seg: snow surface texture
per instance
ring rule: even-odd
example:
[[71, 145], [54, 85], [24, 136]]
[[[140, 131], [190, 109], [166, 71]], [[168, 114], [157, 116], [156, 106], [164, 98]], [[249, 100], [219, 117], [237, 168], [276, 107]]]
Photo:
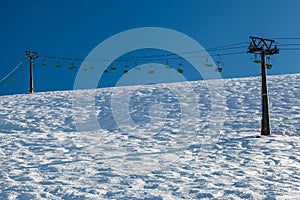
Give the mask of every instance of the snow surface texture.
[[[0, 199], [169, 199], [300, 199], [300, 74], [268, 77], [271, 129], [274, 134], [260, 138], [254, 138], [260, 133], [260, 78], [256, 77], [224, 80], [226, 99], [226, 119], [218, 139], [211, 149], [202, 148], [202, 141], [209, 133], [211, 113], [210, 95], [204, 81], [194, 82], [194, 90], [199, 96], [199, 118], [196, 123], [191, 121], [188, 125], [193, 131], [194, 136], [189, 138], [183, 143], [180, 126], [181, 110], [179, 102], [169, 90], [185, 83], [125, 87], [90, 90], [37, 93], [32, 95], [16, 95], [0, 97], [0, 159]], [[83, 96], [95, 92], [95, 111], [102, 129], [78, 132], [73, 117], [72, 96]], [[159, 127], [149, 127], [152, 131], [148, 134], [135, 127], [129, 132], [121, 131], [114, 119], [111, 104], [111, 93], [120, 94], [127, 90], [134, 90], [129, 109], [132, 120], [140, 127], [147, 128], [152, 122]], [[79, 111], [84, 114], [85, 108]], [[163, 102], [157, 105], [157, 101]]]

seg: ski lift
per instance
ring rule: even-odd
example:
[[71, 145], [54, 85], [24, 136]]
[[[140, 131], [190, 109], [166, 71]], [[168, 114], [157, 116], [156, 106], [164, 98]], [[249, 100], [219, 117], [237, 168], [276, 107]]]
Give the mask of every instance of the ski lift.
[[114, 64], [115, 63], [112, 63], [109, 69], [115, 71], [117, 69]]
[[74, 64], [73, 60], [72, 60], [68, 68], [70, 70], [72, 70], [76, 68]]
[[222, 72], [223, 69], [218, 67], [214, 70], [217, 72]]
[[128, 63], [126, 63], [125, 68], [123, 72], [125, 74], [127, 74], [129, 72], [128, 67]]
[[261, 63], [261, 59], [260, 61], [257, 57], [257, 54], [254, 54], [254, 57], [253, 62], [256, 63]]
[[182, 58], [180, 59], [179, 68], [178, 67], [177, 72], [182, 74], [183, 72], [182, 66], [183, 66]]
[[153, 69], [153, 63], [152, 65], [153, 61], [151, 58], [151, 62], [149, 66], [150, 69], [148, 70], [148, 74], [154, 74], [155, 72]]
[[57, 60], [55, 64], [54, 68], [60, 68], [61, 67], [58, 60]]
[[221, 64], [222, 66], [220, 55], [218, 55], [217, 67], [216, 67], [215, 71], [218, 72], [222, 72], [222, 69], [223, 71]]
[[272, 69], [272, 65], [270, 61], [270, 56], [268, 56], [267, 59], [266, 68], [268, 69]]
[[43, 57], [41, 64], [42, 66], [46, 66], [46, 61]]
[[150, 74], [154, 74], [156, 72], [152, 69], [151, 69], [147, 72]]
[[208, 67], [212, 67], [213, 65], [213, 64], [209, 62], [209, 58], [207, 57], [206, 56], [206, 61], [205, 66]]
[[165, 68], [168, 69], [172, 69], [172, 68], [169, 64], [169, 62], [167, 58], [167, 55], [165, 55], [165, 64], [166, 62]]
[[183, 69], [177, 69], [177, 72], [182, 74], [183, 73]]
[[135, 65], [134, 69], [137, 70], [141, 70], [140, 66], [139, 68], [138, 66], [138, 62], [137, 62], [135, 57], [134, 67]]

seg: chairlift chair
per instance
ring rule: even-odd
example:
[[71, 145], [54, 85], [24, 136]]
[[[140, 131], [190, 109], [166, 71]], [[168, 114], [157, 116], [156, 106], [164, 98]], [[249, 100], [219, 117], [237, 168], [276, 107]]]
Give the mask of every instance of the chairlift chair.
[[177, 72], [182, 74], [183, 73], [183, 69], [182, 66], [183, 68], [183, 63], [182, 58], [180, 59], [179, 68], [178, 67]]
[[217, 67], [216, 67], [215, 71], [218, 72], [222, 72], [223, 68], [222, 69], [222, 64], [220, 55], [218, 55]]
[[147, 72], [150, 74], [154, 74], [156, 72], [152, 69], [151, 69]]
[[206, 61], [205, 66], [208, 67], [213, 67], [213, 64], [209, 62], [209, 58], [207, 57], [206, 56]]
[[74, 65], [70, 65], [68, 69], [70, 70], [74, 70], [76, 67]]
[[222, 72], [223, 69], [221, 67], [217, 67], [215, 71], [218, 72]]
[[178, 70], [177, 68], [177, 72], [182, 74], [183, 73], [183, 69], [179, 68]]
[[253, 62], [256, 63], [261, 63], [261, 59], [260, 61], [257, 57], [257, 54], [254, 54], [254, 57]]
[[75, 69], [76, 68], [73, 61], [72, 61], [69, 66], [68, 69], [71, 70]]
[[129, 72], [128, 65], [128, 61], [125, 66], [125, 68], [123, 72], [125, 74], [127, 74]]
[[270, 61], [270, 57], [271, 56], [267, 57], [267, 61], [266, 66], [267, 69], [272, 69], [272, 65]]
[[61, 67], [58, 60], [57, 60], [54, 66], [54, 68], [60, 68]]
[[44, 59], [42, 59], [42, 63], [41, 61], [42, 66], [46, 66], [46, 60]]
[[110, 70], [116, 70], [117, 69], [114, 65], [114, 63], [112, 63], [110, 67]]

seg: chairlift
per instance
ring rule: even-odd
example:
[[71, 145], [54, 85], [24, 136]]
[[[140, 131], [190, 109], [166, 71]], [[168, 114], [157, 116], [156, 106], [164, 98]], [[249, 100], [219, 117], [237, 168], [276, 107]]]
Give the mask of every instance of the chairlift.
[[206, 56], [206, 61], [205, 66], [208, 67], [213, 67], [213, 64], [209, 62], [209, 58], [207, 57]]
[[135, 57], [134, 68], [136, 70], [142, 70], [140, 69], [142, 68], [138, 67], [138, 63]]
[[270, 64], [266, 64], [266, 68], [268, 69], [272, 69], [272, 65]]
[[217, 66], [215, 70], [217, 72], [222, 72], [223, 68], [222, 69], [222, 64], [221, 59], [219, 54], [218, 57]]
[[73, 61], [72, 61], [69, 66], [68, 69], [71, 70], [75, 69], [76, 68]]
[[44, 59], [42, 59], [42, 63], [41, 61], [42, 66], [46, 66], [46, 60]]
[[151, 62], [149, 66], [148, 74], [154, 74], [155, 72], [153, 69], [153, 61], [151, 58]]
[[272, 69], [272, 65], [270, 61], [270, 57], [271, 56], [267, 57], [267, 61], [266, 66], [267, 69]]
[[114, 65], [114, 63], [112, 63], [110, 67], [110, 70], [114, 70], [113, 71], [117, 69]]
[[254, 57], [253, 62], [256, 63], [261, 63], [261, 59], [260, 61], [257, 57], [257, 54], [254, 54]]
[[147, 72], [150, 74], [154, 74], [156, 72], [152, 69], [151, 69]]
[[177, 72], [182, 74], [183, 73], [183, 69], [177, 69]]
[[125, 74], [127, 74], [129, 72], [128, 67], [128, 63], [126, 63], [125, 68], [123, 72]]
[[218, 67], [214, 70], [217, 72], [222, 72], [223, 69], [219, 67]]
[[165, 64], [166, 62], [165, 67], [167, 69], [172, 69], [172, 68], [169, 64], [169, 62], [167, 58], [167, 55], [165, 55]]
[[57, 60], [55, 64], [54, 68], [60, 68], [61, 67], [58, 60]]
[[183, 68], [182, 70], [183, 65], [182, 58], [180, 59], [179, 68], [178, 67], [177, 72], [182, 74], [183, 72]]

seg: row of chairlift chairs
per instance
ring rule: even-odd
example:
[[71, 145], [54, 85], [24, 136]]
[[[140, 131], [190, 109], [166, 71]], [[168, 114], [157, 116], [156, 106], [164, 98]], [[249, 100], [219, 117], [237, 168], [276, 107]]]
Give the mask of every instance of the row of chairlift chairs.
[[[215, 71], [218, 72], [222, 72], [223, 68], [222, 67], [223, 63], [221, 61], [219, 56], [219, 59], [216, 64], [217, 64]], [[106, 73], [108, 73], [110, 69], [112, 71], [114, 71], [118, 69], [116, 68], [113, 63], [108, 69], [105, 69], [101, 72]], [[177, 69], [176, 70], [177, 72], [182, 74], [184, 72], [183, 68], [182, 59]], [[71, 61], [69, 66], [68, 68], [69, 70], [73, 70], [76, 68], [73, 61]], [[210, 61], [209, 63], [208, 59], [207, 57], [206, 62], [204, 65], [206, 67], [212, 67], [214, 66]], [[58, 60], [56, 60], [56, 62], [54, 66], [54, 68], [60, 68], [61, 66]], [[129, 72], [128, 66], [126, 63], [124, 71], [122, 72], [125, 74]], [[172, 69], [173, 67], [169, 65], [168, 61], [166, 59], [166, 68], [168, 69]], [[46, 61], [45, 59], [42, 59], [41, 65], [43, 66], [47, 66]], [[88, 67], [90, 68], [83, 68], [84, 71], [88, 71], [94, 69], [93, 67]], [[149, 74], [153, 74], [156, 72], [152, 69], [149, 69], [148, 72]], [[137, 66], [137, 63], [135, 63], [135, 65], [134, 69], [139, 70], [141, 70], [141, 68]]]
[[[222, 72], [223, 68], [223, 64], [221, 61], [220, 55], [219, 57], [218, 55], [218, 60], [216, 63], [217, 65], [215, 71], [218, 72]], [[270, 57], [267, 57], [266, 62], [266, 68], [268, 69], [272, 69], [273, 62]], [[183, 68], [182, 59], [177, 70], [177, 72], [182, 74], [184, 72]], [[261, 63], [261, 60], [259, 59], [257, 54], [255, 54], [254, 57], [253, 62], [259, 64]], [[212, 67], [214, 66], [211, 62], [210, 63], [208, 58], [206, 58], [206, 61], [204, 65], [206, 67]], [[73, 70], [76, 68], [73, 61], [72, 60], [68, 68], [69, 70]], [[62, 66], [58, 63], [60, 62], [57, 60], [54, 66], [54, 68], [59, 68]], [[125, 68], [123, 71], [124, 74], [128, 73], [129, 71], [127, 64], [126, 63]], [[110, 66], [109, 70], [111, 70], [113, 71], [118, 69], [113, 65], [111, 66]], [[166, 68], [170, 69], [174, 68], [170, 66], [167, 60], [166, 61]], [[149, 69], [148, 72], [149, 74], [153, 74], [156, 72], [152, 69]], [[135, 61], [135, 69], [137, 70], [141, 70], [141, 68], [137, 66], [137, 64]], [[94, 68], [92, 67], [88, 68], [85, 68], [82, 70], [86, 71], [91, 70]], [[46, 66], [46, 62], [43, 58], [42, 62], [42, 66]], [[102, 71], [105, 73], [109, 72], [108, 71], [108, 68]]]
[[[222, 64], [220, 58], [217, 62], [217, 66], [215, 70], [217, 72], [222, 72], [223, 68], [221, 66]], [[106, 73], [108, 73], [110, 69], [111, 70], [114, 71], [118, 69], [116, 68], [113, 63], [108, 69], [105, 69], [101, 72]], [[182, 74], [184, 72], [183, 67], [182, 60], [179, 64], [179, 66], [176, 71]], [[207, 61], [209, 60], [207, 58], [205, 65], [207, 67], [212, 67], [215, 66], [211, 63]], [[128, 66], [126, 63], [125, 68], [123, 71], [124, 74], [127, 74], [129, 71]], [[151, 69], [151, 66], [149, 70], [148, 69], [148, 74], [154, 74], [155, 72], [155, 70]], [[173, 67], [169, 65], [168, 61], [166, 61], [166, 68], [168, 69], [172, 69]], [[141, 70], [141, 68], [137, 66], [137, 63], [135, 63], [135, 65], [134, 69], [137, 70]]]
[[[265, 64], [267, 69], [272, 69], [273, 63], [273, 59], [272, 61], [270, 56], [269, 55], [266, 59], [266, 64]], [[262, 61], [259, 59], [258, 60], [258, 56], [256, 53], [254, 56], [253, 62], [259, 64], [261, 64]]]

